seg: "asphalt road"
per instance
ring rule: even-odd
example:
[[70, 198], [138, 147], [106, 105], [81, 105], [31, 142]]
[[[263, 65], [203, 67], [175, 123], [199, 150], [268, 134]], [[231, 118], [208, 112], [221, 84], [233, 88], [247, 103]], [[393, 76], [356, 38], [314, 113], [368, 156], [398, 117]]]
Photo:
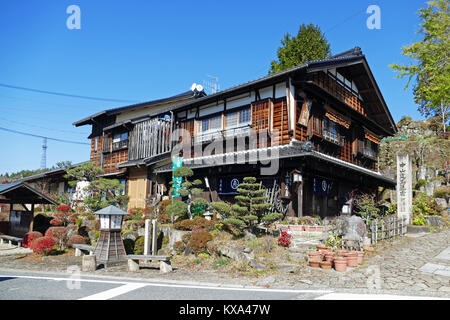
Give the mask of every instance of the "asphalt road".
[[81, 276], [76, 273], [58, 274], [4, 270], [0, 269], [0, 300], [195, 300], [199, 301], [206, 300], [224, 301], [228, 300], [241, 301], [249, 300], [253, 301], [274, 300], [325, 300], [329, 299], [334, 300], [354, 299], [358, 300], [395, 299], [427, 299], [427, 297], [417, 297], [346, 293], [335, 290], [287, 289], [278, 289], [254, 287], [224, 286], [204, 285], [195, 283], [146, 280], [136, 280], [108, 277]]

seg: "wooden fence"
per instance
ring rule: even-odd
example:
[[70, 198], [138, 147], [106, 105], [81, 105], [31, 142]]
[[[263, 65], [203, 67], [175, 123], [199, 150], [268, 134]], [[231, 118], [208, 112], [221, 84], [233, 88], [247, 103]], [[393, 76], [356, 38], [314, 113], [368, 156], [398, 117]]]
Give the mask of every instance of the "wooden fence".
[[408, 221], [406, 217], [401, 217], [394, 216], [381, 219], [375, 219], [370, 221], [369, 234], [370, 239], [371, 237], [372, 244], [376, 244], [379, 241], [393, 238], [397, 236], [404, 236], [407, 232], [407, 227]]

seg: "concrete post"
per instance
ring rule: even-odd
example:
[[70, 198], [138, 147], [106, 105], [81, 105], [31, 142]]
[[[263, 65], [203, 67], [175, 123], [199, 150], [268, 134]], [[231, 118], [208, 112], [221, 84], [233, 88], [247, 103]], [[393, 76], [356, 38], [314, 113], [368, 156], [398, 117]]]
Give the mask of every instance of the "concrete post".
[[154, 219], [152, 221], [152, 254], [155, 255], [157, 254], [157, 221], [158, 220]]
[[144, 247], [144, 255], [149, 255], [150, 253], [150, 249], [151, 233], [150, 235], [151, 229], [151, 224], [150, 226], [151, 221], [150, 219], [146, 219], [145, 222]]

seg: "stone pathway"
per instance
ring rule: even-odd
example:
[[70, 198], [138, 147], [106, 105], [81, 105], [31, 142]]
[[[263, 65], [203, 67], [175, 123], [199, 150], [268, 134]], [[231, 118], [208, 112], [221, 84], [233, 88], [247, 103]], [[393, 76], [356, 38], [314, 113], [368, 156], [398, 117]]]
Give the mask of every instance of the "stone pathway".
[[[201, 283], [250, 286], [261, 286], [273, 288], [286, 288], [335, 289], [358, 293], [370, 293], [410, 295], [423, 295], [450, 298], [450, 277], [446, 272], [450, 266], [449, 254], [450, 250], [450, 228], [440, 232], [427, 234], [419, 237], [404, 237], [378, 248], [376, 252], [366, 255], [363, 264], [353, 268], [347, 268], [347, 272], [339, 272], [308, 267], [305, 261], [297, 261], [298, 269], [287, 268], [278, 272], [267, 272], [262, 275], [246, 276], [220, 270], [205, 270], [197, 271], [178, 269], [175, 264], [173, 273], [161, 274], [157, 265], [132, 273], [126, 272], [126, 265], [97, 270], [94, 275], [107, 276], [117, 276], [131, 278], [157, 279], [163, 281], [177, 281]], [[37, 262], [21, 259], [17, 256], [0, 256], [0, 269], [9, 269], [30, 270], [67, 273], [67, 267], [75, 265], [81, 266], [81, 257], [48, 257], [42, 261]]]
[[0, 243], [0, 256], [11, 256], [15, 255], [32, 253], [32, 250], [28, 249], [29, 248], [18, 247], [14, 245], [4, 244], [6, 243]]

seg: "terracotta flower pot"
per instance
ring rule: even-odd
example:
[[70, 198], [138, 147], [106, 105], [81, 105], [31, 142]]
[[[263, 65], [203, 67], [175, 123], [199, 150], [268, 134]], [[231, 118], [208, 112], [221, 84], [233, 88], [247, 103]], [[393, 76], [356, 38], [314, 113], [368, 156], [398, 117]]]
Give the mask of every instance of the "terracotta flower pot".
[[320, 264], [321, 260], [320, 262], [320, 259], [316, 258], [310, 258], [309, 260], [309, 264], [311, 267], [318, 268]]
[[347, 262], [347, 266], [352, 267], [357, 266], [358, 264], [358, 257], [356, 252], [352, 251], [345, 253], [344, 256], [346, 258]]
[[326, 254], [325, 257], [325, 261], [332, 262], [334, 260], [335, 254], [331, 252], [330, 252]]
[[327, 261], [324, 261], [320, 262], [320, 267], [323, 269], [327, 269], [327, 270], [331, 269], [332, 265], [332, 262]]
[[317, 249], [319, 250], [323, 250], [324, 251], [329, 250], [329, 247], [328, 247], [324, 245], [317, 245]]
[[308, 257], [311, 258], [319, 258], [321, 257], [321, 253], [318, 251], [312, 251], [308, 252]]
[[347, 259], [344, 257], [335, 257], [333, 261], [334, 267], [336, 271], [340, 272], [344, 272], [346, 271], [347, 263]]
[[357, 262], [358, 264], [362, 264], [364, 255], [364, 252], [362, 251], [357, 251]]

